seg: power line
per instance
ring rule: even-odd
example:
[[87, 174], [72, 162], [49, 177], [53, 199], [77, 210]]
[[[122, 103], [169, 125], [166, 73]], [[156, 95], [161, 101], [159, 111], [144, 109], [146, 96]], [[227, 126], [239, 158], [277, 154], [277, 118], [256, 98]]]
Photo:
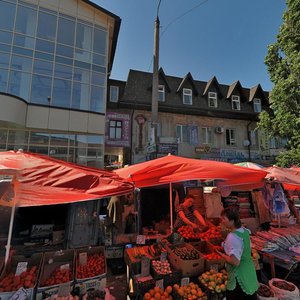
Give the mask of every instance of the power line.
[[[160, 39], [169, 27], [174, 23], [188, 14], [202, 5], [209, 1], [210, 0], [205, 0], [203, 1], [202, 1], [198, 4], [185, 12], [174, 19], [169, 23], [167, 25], [163, 31], [162, 32], [159, 38]], [[149, 65], [148, 72], [150, 71], [151, 66], [153, 62], [153, 58], [152, 58]], [[157, 16], [158, 18], [158, 14], [160, 3], [161, 5], [161, 0], [159, 0], [159, 3], [157, 9]]]

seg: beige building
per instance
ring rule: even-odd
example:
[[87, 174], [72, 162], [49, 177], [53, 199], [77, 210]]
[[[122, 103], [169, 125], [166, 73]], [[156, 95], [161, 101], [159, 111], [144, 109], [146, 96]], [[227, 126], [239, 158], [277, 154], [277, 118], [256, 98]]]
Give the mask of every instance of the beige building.
[[41, 153], [72, 162], [98, 167], [103, 167], [105, 125], [107, 77], [111, 70], [121, 21], [119, 17], [87, 0], [28, 0], [20, 1], [2, 0], [0, 6], [0, 151], [22, 149], [26, 151]]
[[[118, 161], [119, 165], [136, 163], [171, 153], [186, 157], [208, 159], [235, 163], [237, 162], [250, 161], [267, 165], [274, 163], [274, 158], [283, 146], [284, 142], [278, 143], [270, 142], [265, 135], [257, 129], [258, 116], [261, 111], [269, 109], [268, 92], [264, 91], [259, 84], [251, 88], [242, 87], [239, 81], [229, 85], [220, 84], [214, 76], [209, 82], [194, 80], [190, 72], [183, 78], [165, 75], [164, 71], [160, 68], [159, 75], [159, 88], [157, 138], [155, 142], [151, 122], [152, 73], [130, 70], [127, 81], [110, 80], [108, 90], [107, 122], [105, 157], [110, 161]], [[130, 137], [123, 133], [129, 129], [131, 133]], [[130, 125], [123, 122], [130, 119]]]

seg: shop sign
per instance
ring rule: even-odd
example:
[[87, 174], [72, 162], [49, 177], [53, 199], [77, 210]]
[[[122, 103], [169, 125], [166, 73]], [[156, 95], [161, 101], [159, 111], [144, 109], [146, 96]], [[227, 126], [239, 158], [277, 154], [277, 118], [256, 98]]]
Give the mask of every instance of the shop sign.
[[155, 287], [156, 286], [162, 289], [163, 290], [164, 290], [163, 279], [159, 279], [161, 280], [157, 280], [155, 283]]
[[82, 266], [87, 265], [87, 253], [85, 252], [81, 253], [79, 253], [79, 265]]
[[27, 268], [28, 262], [19, 262], [17, 265], [16, 271], [15, 274], [17, 276], [21, 274], [22, 273], [27, 271]]
[[208, 145], [203, 146], [195, 147], [195, 153], [200, 154], [205, 153], [209, 153], [211, 151], [211, 147]]
[[147, 257], [142, 257], [141, 264], [141, 276], [143, 277], [147, 277], [150, 273], [150, 259]]
[[160, 258], [161, 263], [162, 261], [166, 261], [167, 259], [167, 252], [165, 251], [161, 253]]
[[68, 264], [64, 264], [60, 266], [60, 270], [69, 270], [70, 269], [70, 265]]
[[143, 244], [144, 246], [146, 238], [145, 235], [137, 235], [136, 242], [136, 244]]
[[13, 296], [8, 300], [26, 300], [28, 297], [27, 292], [22, 286], [17, 292], [13, 294]]
[[178, 144], [176, 143], [159, 143], [158, 146], [158, 150], [157, 150], [159, 154], [169, 154], [169, 153], [174, 155], [178, 155]]
[[181, 279], [181, 286], [187, 286], [189, 283], [189, 277], [185, 277]]

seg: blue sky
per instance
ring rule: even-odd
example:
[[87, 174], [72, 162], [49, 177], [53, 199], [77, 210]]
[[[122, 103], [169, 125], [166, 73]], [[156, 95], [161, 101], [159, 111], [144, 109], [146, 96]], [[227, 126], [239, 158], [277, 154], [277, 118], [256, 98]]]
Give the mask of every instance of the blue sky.
[[[230, 84], [240, 79], [242, 86], [249, 88], [260, 83], [264, 90], [271, 90], [272, 86], [264, 61], [267, 51], [267, 46], [275, 41], [282, 21], [282, 16], [286, 7], [285, 0], [161, 0], [159, 14], [161, 29], [159, 65], [164, 69], [165, 74], [178, 77], [183, 77], [190, 71], [195, 80], [207, 81], [215, 75], [221, 84]], [[121, 80], [126, 80], [130, 69], [152, 72], [152, 64], [154, 37], [154, 23], [158, 1], [148, 0], [92, 0], [97, 4], [119, 16], [122, 20], [111, 78]], [[180, 18], [179, 17], [193, 8], [193, 10]]]

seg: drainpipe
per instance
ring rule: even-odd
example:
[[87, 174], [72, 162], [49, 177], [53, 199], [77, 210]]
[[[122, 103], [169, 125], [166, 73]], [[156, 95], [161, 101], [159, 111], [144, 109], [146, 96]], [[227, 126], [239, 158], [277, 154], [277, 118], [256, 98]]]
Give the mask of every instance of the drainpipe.
[[247, 125], [247, 135], [249, 143], [248, 148], [248, 161], [251, 162], [251, 137], [249, 127], [251, 125], [252, 121], [250, 121]]
[[131, 124], [131, 135], [130, 150], [130, 165], [132, 165], [133, 159], [133, 123], [134, 109], [132, 109], [131, 116], [131, 120], [130, 118]]

